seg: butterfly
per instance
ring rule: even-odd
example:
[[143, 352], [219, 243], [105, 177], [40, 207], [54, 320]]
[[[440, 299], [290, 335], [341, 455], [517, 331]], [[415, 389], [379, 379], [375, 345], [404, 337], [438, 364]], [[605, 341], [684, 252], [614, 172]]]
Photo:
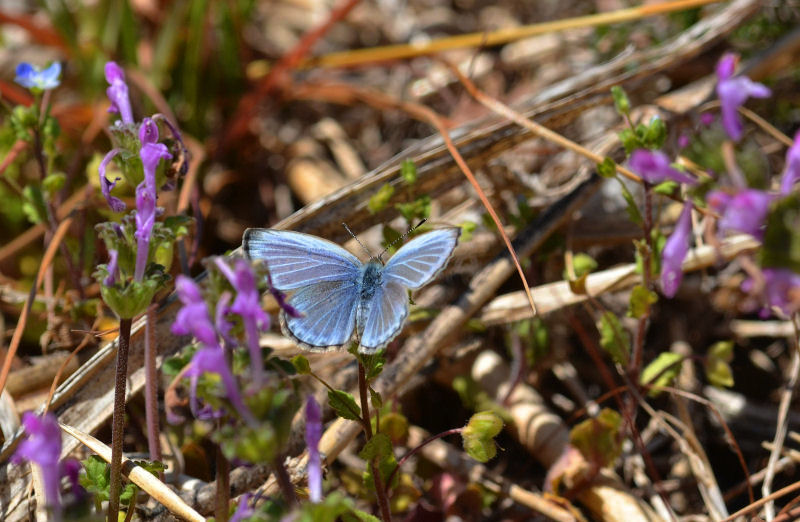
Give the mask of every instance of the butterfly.
[[300, 313], [298, 318], [281, 311], [280, 318], [282, 330], [304, 348], [320, 351], [345, 345], [355, 338], [359, 343], [359, 352], [369, 354], [380, 350], [399, 334], [408, 315], [409, 296], [407, 291], [418, 289], [433, 279], [448, 263], [460, 235], [460, 228], [443, 228], [419, 235], [404, 245], [384, 264], [378, 255], [363, 263], [354, 255], [333, 242], [314, 236], [298, 232], [250, 228], [243, 235], [243, 250], [249, 259], [262, 259], [266, 262], [274, 288], [288, 294], [287, 303]]

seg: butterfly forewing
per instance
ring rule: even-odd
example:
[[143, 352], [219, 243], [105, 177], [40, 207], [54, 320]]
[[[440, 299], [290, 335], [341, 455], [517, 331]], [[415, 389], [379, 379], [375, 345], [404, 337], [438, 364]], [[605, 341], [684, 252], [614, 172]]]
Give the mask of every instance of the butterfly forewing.
[[355, 284], [359, 276], [361, 263], [356, 257], [341, 247], [329, 241], [306, 234], [295, 232], [264, 229], [247, 229], [243, 238], [243, 249], [249, 259], [265, 259], [275, 288], [284, 291], [293, 290], [317, 283], [328, 281], [349, 281]]
[[460, 228], [440, 229], [418, 236], [403, 246], [387, 263], [384, 270], [384, 281], [394, 281], [410, 289], [417, 289], [429, 282], [437, 273], [443, 269], [452, 254], [460, 233]]

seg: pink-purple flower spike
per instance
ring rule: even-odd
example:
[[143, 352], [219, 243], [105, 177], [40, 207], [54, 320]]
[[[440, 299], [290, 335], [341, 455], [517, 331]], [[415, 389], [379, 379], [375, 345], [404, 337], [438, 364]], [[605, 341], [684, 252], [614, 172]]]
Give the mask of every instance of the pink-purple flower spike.
[[129, 92], [123, 69], [113, 61], [106, 62], [104, 71], [106, 80], [111, 85], [107, 88], [106, 92], [111, 104], [108, 111], [114, 113], [119, 113], [122, 121], [126, 125], [134, 122], [129, 96]]
[[318, 446], [322, 435], [321, 410], [319, 405], [311, 394], [306, 401], [305, 412], [306, 419], [305, 440], [309, 454], [307, 468], [308, 472], [309, 498], [312, 502], [320, 502], [322, 499], [322, 477], [321, 458]]
[[689, 250], [689, 243], [691, 231], [691, 217], [692, 203], [687, 201], [679, 218], [675, 228], [672, 234], [668, 239], [662, 251], [662, 263], [661, 280], [662, 290], [665, 296], [670, 298], [675, 296], [682, 280], [683, 275], [682, 268], [682, 264]]
[[52, 413], [48, 413], [41, 417], [31, 412], [25, 412], [22, 421], [27, 437], [19, 445], [14, 455], [14, 460], [18, 462], [25, 460], [35, 463], [40, 467], [44, 486], [46, 501], [52, 510], [53, 520], [61, 520], [60, 483], [60, 470], [59, 463], [62, 447], [61, 434], [57, 419]]
[[742, 283], [741, 288], [745, 293], [758, 293], [757, 297], [763, 306], [762, 316], [769, 316], [771, 307], [777, 308], [787, 317], [800, 310], [800, 275], [788, 269], [765, 268], [762, 272], [763, 280], [763, 287], [759, 287], [753, 279], [749, 278]]
[[755, 82], [745, 76], [733, 76], [738, 56], [727, 52], [719, 61], [716, 71], [718, 79], [716, 91], [721, 103], [722, 124], [729, 137], [735, 141], [739, 141], [743, 135], [743, 125], [737, 110], [751, 97], [756, 98], [766, 98], [772, 95], [770, 89], [762, 84]]
[[697, 180], [685, 173], [671, 166], [668, 156], [662, 152], [657, 150], [637, 149], [630, 154], [629, 164], [630, 168], [646, 182], [653, 185], [661, 183], [669, 180], [689, 185], [693, 185], [697, 184]]
[[800, 178], [800, 131], [798, 131], [795, 136], [793, 144], [787, 151], [785, 168], [781, 180], [781, 195], [788, 195], [794, 186]]

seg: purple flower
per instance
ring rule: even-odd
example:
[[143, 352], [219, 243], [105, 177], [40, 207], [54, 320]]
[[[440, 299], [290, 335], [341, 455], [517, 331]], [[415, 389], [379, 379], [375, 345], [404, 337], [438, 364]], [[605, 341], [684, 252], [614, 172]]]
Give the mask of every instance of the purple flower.
[[738, 108], [742, 106], [749, 97], [760, 98], [768, 98], [772, 92], [764, 85], [753, 81], [745, 76], [733, 77], [738, 56], [727, 52], [720, 60], [716, 69], [718, 80], [716, 91], [721, 103], [722, 122], [726, 132], [735, 141], [739, 141], [743, 134], [743, 125], [738, 113]]
[[132, 124], [134, 121], [132, 113], [128, 90], [123, 69], [113, 61], [106, 62], [104, 71], [106, 80], [110, 85], [106, 91], [108, 97], [111, 102], [108, 112], [119, 113], [123, 124]]
[[285, 313], [291, 317], [298, 318], [303, 317], [303, 314], [296, 309], [287, 302], [285, 294], [275, 288], [272, 282], [271, 275], [268, 271], [266, 275], [270, 293], [276, 301], [278, 305]]
[[751, 235], [758, 239], [763, 237], [767, 213], [773, 196], [763, 191], [755, 189], [744, 189], [731, 196], [720, 191], [712, 191], [707, 196], [710, 207], [721, 215], [718, 225], [719, 233], [724, 234], [732, 231], [746, 233]]
[[678, 138], [677, 142], [679, 147], [683, 148], [687, 147], [690, 143], [690, 138], [687, 134], [683, 133], [678, 137]]
[[28, 437], [19, 444], [13, 459], [17, 462], [25, 460], [36, 463], [40, 467], [44, 484], [46, 502], [53, 511], [54, 519], [60, 520], [60, 485], [59, 462], [62, 446], [60, 429], [55, 415], [48, 413], [41, 417], [31, 412], [24, 412], [22, 423]]
[[104, 279], [103, 284], [108, 287], [113, 286], [116, 282], [117, 277], [118, 273], [118, 251], [115, 249], [110, 249], [109, 254], [110, 259], [107, 266], [108, 272], [108, 276]]
[[671, 167], [669, 159], [666, 154], [657, 150], [653, 151], [645, 149], [636, 149], [630, 154], [629, 164], [630, 168], [640, 176], [646, 182], [653, 185], [669, 180], [690, 185], [694, 185], [698, 183], [695, 179], [683, 172]]
[[205, 346], [213, 346], [218, 345], [218, 338], [207, 307], [198, 285], [189, 277], [179, 274], [176, 279], [176, 288], [179, 299], [183, 304], [182, 308], [178, 311], [175, 321], [170, 330], [177, 335], [192, 335]]
[[254, 515], [254, 509], [247, 505], [252, 496], [250, 493], [246, 493], [241, 496], [236, 510], [229, 520], [229, 522], [240, 522], [245, 519]]
[[[156, 185], [156, 171], [159, 161], [171, 158], [166, 146], [155, 142], [145, 141], [142, 146], [139, 153], [143, 165], [144, 179], [136, 188], [136, 202], [137, 206], [136, 219], [137, 257], [134, 276], [135, 280], [140, 281], [144, 274], [148, 257], [150, 236], [155, 222], [157, 190]], [[140, 130], [140, 137], [143, 136], [147, 139], [158, 138], [157, 126], [146, 118]]]
[[252, 426], [257, 425], [257, 421], [243, 402], [236, 380], [227, 363], [224, 350], [217, 344], [213, 346], [205, 346], [196, 352], [190, 363], [190, 367], [185, 376], [191, 377], [190, 404], [193, 413], [200, 419], [197, 395], [197, 386], [199, 378], [203, 373], [212, 373], [220, 376], [227, 397], [245, 421]]
[[700, 121], [702, 125], [707, 127], [711, 125], [714, 121], [714, 114], [710, 112], [704, 112], [706, 113], [702, 113], [700, 117]]
[[785, 169], [781, 181], [781, 195], [788, 195], [796, 182], [800, 179], [800, 131], [797, 131], [793, 144], [787, 152]]
[[784, 315], [789, 316], [800, 310], [800, 275], [788, 269], [780, 269], [766, 268], [762, 270], [763, 281], [756, 281], [750, 277], [742, 283], [741, 288], [744, 292], [756, 295], [764, 307], [761, 315], [768, 316], [770, 307], [778, 308]]
[[228, 266], [222, 258], [216, 258], [215, 262], [221, 273], [230, 281], [236, 292], [236, 298], [228, 310], [242, 317], [251, 359], [251, 366], [254, 384], [258, 387], [264, 383], [264, 376], [259, 339], [259, 331], [266, 331], [270, 324], [269, 316], [261, 309], [261, 300], [256, 284], [255, 276], [251, 267], [244, 259], [237, 259], [233, 270]]
[[305, 440], [308, 450], [309, 455], [307, 467], [308, 471], [309, 499], [315, 503], [322, 501], [322, 477], [321, 458], [318, 446], [322, 435], [321, 412], [320, 407], [312, 395], [309, 395], [306, 404], [305, 411], [306, 419]]
[[118, 176], [113, 182], [108, 180], [105, 175], [107, 167], [110, 162], [120, 151], [116, 148], [115, 148], [108, 152], [101, 162], [98, 169], [101, 189], [103, 195], [114, 212], [120, 212], [124, 211], [126, 207], [125, 203], [118, 198], [111, 196], [110, 192], [115, 186], [120, 179]]
[[692, 204], [688, 200], [685, 204], [672, 235], [668, 238], [662, 252], [662, 264], [661, 279], [662, 291], [666, 297], [671, 298], [675, 296], [682, 279], [683, 274], [682, 269], [682, 264], [688, 252], [691, 229], [691, 216]]
[[43, 70], [29, 63], [23, 62], [17, 65], [16, 72], [15, 82], [29, 89], [36, 90], [48, 90], [57, 87], [60, 83], [61, 64], [57, 62], [52, 63], [50, 66]]
[[235, 345], [235, 340], [229, 335], [234, 325], [224, 317], [230, 310], [229, 303], [232, 296], [230, 292], [225, 291], [221, 295], [216, 303], [215, 316], [215, 325], [217, 330], [228, 345]]

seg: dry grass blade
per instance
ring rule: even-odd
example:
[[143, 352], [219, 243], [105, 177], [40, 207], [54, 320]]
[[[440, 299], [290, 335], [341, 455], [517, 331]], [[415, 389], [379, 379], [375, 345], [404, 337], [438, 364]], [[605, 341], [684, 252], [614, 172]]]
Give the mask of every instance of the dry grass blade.
[[37, 274], [36, 280], [24, 305], [23, 310], [16, 327], [0, 373], [0, 393], [4, 389], [12, 363], [14, 357], [21, 341], [34, 300], [35, 295], [42, 282], [47, 268], [52, 262], [56, 252], [68, 229], [72, 222], [72, 218], [68, 218], [61, 222], [54, 234], [46, 250]]
[[579, 28], [592, 27], [635, 20], [650, 16], [694, 8], [720, 1], [721, 0], [677, 0], [622, 9], [610, 12], [540, 23], [488, 32], [466, 34], [435, 40], [421, 44], [403, 44], [362, 49], [333, 53], [315, 58], [310, 58], [301, 64], [305, 67], [340, 67], [353, 66], [368, 63], [412, 58], [417, 56], [430, 55], [450, 50], [473, 47], [485, 47], [498, 45], [538, 35]]
[[[152, 474], [123, 456], [123, 474], [139, 487], [161, 503], [174, 515], [188, 521], [195, 522], [202, 522], [206, 519], [188, 505], [171, 489]], [[82, 443], [107, 462], [111, 460], [111, 448], [92, 436], [67, 425], [60, 424], [61, 429]]]

